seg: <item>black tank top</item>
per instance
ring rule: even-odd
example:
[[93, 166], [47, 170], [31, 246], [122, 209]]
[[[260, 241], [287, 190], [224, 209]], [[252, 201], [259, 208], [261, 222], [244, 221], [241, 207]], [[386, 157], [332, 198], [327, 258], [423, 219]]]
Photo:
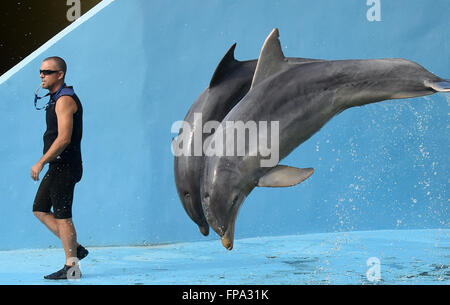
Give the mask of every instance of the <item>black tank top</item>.
[[64, 87], [59, 93], [51, 95], [51, 99], [52, 101], [46, 109], [46, 121], [47, 129], [43, 136], [44, 144], [43, 154], [47, 152], [58, 135], [58, 129], [57, 116], [55, 110], [56, 103], [61, 96], [71, 96], [75, 101], [77, 105], [77, 112], [73, 114], [73, 126], [71, 139], [70, 143], [60, 155], [50, 162], [50, 164], [55, 163], [67, 163], [80, 165], [82, 162], [81, 151], [82, 127], [82, 119], [83, 109], [80, 101], [73, 89], [73, 87]]

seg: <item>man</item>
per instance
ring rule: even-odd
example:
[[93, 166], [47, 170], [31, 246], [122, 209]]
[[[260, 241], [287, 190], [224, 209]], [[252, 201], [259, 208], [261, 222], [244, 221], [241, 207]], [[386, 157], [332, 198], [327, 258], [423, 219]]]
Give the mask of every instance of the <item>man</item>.
[[[44, 135], [44, 153], [42, 157], [31, 169], [31, 179], [39, 181], [39, 175], [45, 164], [49, 163], [49, 169], [43, 178], [36, 195], [33, 206], [34, 215], [52, 232], [60, 239], [65, 252], [66, 260], [64, 268], [43, 278], [53, 280], [81, 277], [81, 273], [74, 274], [74, 265], [78, 266], [78, 261], [87, 256], [88, 251], [77, 242], [76, 232], [72, 219], [72, 203], [75, 184], [81, 180], [82, 174], [82, 162], [80, 145], [82, 136], [82, 115], [83, 111], [81, 103], [71, 87], [67, 87], [64, 81], [67, 69], [65, 61], [59, 57], [49, 57], [42, 62], [40, 71], [41, 87], [49, 90], [50, 100], [46, 107], [46, 119], [47, 129]], [[53, 206], [53, 213], [49, 210]]]

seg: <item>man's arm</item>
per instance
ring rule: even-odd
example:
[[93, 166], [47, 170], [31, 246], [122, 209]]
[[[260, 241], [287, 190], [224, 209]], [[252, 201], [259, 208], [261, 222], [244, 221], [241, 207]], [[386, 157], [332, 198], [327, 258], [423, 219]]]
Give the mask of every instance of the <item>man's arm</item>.
[[57, 102], [55, 107], [55, 111], [57, 116], [58, 128], [58, 136], [52, 144], [50, 148], [32, 168], [31, 171], [31, 175], [32, 179], [36, 181], [39, 180], [39, 174], [42, 170], [43, 166], [53, 160], [64, 151], [64, 150], [69, 144], [71, 140], [72, 131], [73, 127], [73, 115], [77, 110], [77, 105], [73, 98], [69, 96], [62, 96]]

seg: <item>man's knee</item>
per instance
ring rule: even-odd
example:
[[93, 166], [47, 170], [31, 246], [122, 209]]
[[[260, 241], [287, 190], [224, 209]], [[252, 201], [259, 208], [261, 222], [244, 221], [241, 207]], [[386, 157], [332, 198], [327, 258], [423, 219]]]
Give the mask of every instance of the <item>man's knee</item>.
[[43, 220], [48, 214], [50, 214], [50, 213], [35, 211], [33, 211], [33, 213], [37, 219], [38, 218], [40, 221], [44, 221]]
[[67, 218], [61, 219], [55, 218], [56, 222], [58, 226], [63, 225], [71, 225], [73, 224], [72, 219], [73, 218]]

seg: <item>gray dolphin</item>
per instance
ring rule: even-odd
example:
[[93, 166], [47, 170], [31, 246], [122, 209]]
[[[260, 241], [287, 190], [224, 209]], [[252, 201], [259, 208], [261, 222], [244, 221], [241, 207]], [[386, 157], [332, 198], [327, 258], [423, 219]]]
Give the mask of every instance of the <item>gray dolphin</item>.
[[[195, 151], [195, 145], [203, 149], [203, 143], [210, 132], [203, 132], [206, 122], [217, 121], [217, 125], [234, 106], [243, 98], [250, 88], [256, 67], [257, 60], [240, 61], [236, 60], [234, 54], [236, 43], [234, 43], [221, 60], [214, 73], [209, 85], [200, 95], [190, 108], [183, 121], [189, 125], [189, 130], [180, 129], [177, 139], [173, 140], [171, 145], [189, 147], [189, 154], [174, 156], [174, 174], [177, 191], [184, 208], [188, 215], [198, 226], [201, 233], [205, 236], [209, 234], [209, 227], [204, 215], [201, 203], [200, 188], [201, 176], [203, 172], [203, 151]], [[320, 59], [300, 58], [287, 58], [286, 65], [317, 61], [321, 61]]]
[[[203, 130], [203, 122], [214, 120], [221, 121], [232, 108], [248, 91], [250, 87], [257, 62], [256, 60], [244, 61], [239, 61], [234, 58], [235, 42], [223, 58], [216, 69], [208, 87], [204, 90], [190, 108], [183, 122], [190, 124], [190, 130], [186, 130], [180, 129], [178, 138], [173, 140], [173, 145], [184, 145], [190, 148], [190, 155], [174, 156], [174, 174], [177, 191], [184, 208], [188, 215], [198, 226], [201, 233], [205, 236], [209, 234], [209, 227], [204, 215], [201, 204], [200, 193], [200, 176], [203, 170], [203, 158], [202, 153], [196, 156], [194, 149], [195, 141], [194, 134], [200, 134], [201, 138], [197, 138], [197, 141], [203, 142]], [[201, 118], [194, 115], [201, 112]], [[180, 138], [184, 132], [183, 140]]]
[[[225, 130], [228, 122], [279, 121], [279, 161], [285, 157], [299, 145], [308, 139], [335, 115], [349, 108], [389, 99], [399, 99], [429, 95], [438, 92], [450, 92], [450, 82], [434, 75], [416, 63], [402, 59], [347, 60], [313, 62], [285, 69], [286, 62], [278, 38], [278, 30], [274, 29], [265, 42], [260, 55], [251, 88], [247, 94], [226, 116], [210, 140], [211, 143], [221, 141], [218, 130]], [[277, 187], [294, 185], [303, 181], [313, 174], [313, 168], [301, 169], [280, 165], [273, 167], [261, 167], [262, 154], [250, 155], [251, 148], [247, 142], [244, 156], [211, 155], [205, 158], [201, 189], [203, 211], [209, 224], [221, 238], [223, 246], [229, 250], [233, 248], [235, 222], [239, 209], [246, 197], [256, 186]]]

